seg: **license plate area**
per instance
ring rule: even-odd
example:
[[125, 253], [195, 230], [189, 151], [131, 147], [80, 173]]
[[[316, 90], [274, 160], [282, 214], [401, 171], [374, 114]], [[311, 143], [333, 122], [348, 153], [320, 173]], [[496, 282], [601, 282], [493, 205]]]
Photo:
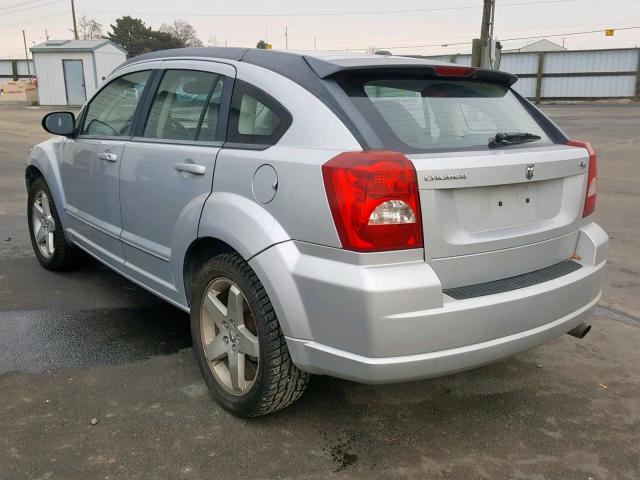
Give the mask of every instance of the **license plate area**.
[[537, 182], [456, 189], [451, 191], [461, 228], [470, 233], [473, 233], [512, 227], [547, 220], [557, 216], [562, 206], [563, 178]]

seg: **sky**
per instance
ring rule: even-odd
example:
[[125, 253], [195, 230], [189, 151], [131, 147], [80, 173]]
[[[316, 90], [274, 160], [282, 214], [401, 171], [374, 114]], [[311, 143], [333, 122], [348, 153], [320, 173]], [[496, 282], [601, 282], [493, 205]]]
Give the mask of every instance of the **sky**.
[[[285, 49], [285, 28], [288, 33], [288, 48], [296, 50], [347, 50], [361, 51], [373, 47], [399, 54], [421, 54], [432, 55], [470, 52], [472, 38], [479, 36], [483, 0], [364, 0], [308, 2], [297, 0], [270, 1], [242, 0], [227, 2], [212, 0], [190, 0], [185, 3], [163, 0], [76, 0], [77, 18], [85, 15], [102, 23], [105, 34], [117, 16], [128, 15], [141, 18], [147, 25], [157, 28], [162, 23], [184, 18], [194, 26], [201, 40], [208, 45], [254, 47], [259, 39], [267, 40], [276, 49]], [[518, 48], [537, 39], [509, 40], [524, 37], [545, 36], [569, 49], [595, 49], [640, 46], [640, 0], [496, 0], [495, 33], [505, 49]], [[70, 0], [0, 0], [0, 58], [24, 58], [22, 32], [24, 28], [28, 47], [45, 40], [45, 32], [53, 39], [72, 38]], [[635, 29], [617, 30], [613, 37], [604, 37], [603, 29], [639, 26]], [[589, 30], [599, 30], [590, 34], [568, 35]]]

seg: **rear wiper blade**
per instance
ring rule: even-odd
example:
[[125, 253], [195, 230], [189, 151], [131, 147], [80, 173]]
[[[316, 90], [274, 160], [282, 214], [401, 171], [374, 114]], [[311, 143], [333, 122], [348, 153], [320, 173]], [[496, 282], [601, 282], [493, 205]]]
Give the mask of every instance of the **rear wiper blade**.
[[488, 144], [489, 148], [497, 148], [512, 145], [533, 142], [541, 139], [542, 138], [538, 135], [522, 132], [518, 132], [516, 133], [497, 133], [494, 137], [490, 138]]

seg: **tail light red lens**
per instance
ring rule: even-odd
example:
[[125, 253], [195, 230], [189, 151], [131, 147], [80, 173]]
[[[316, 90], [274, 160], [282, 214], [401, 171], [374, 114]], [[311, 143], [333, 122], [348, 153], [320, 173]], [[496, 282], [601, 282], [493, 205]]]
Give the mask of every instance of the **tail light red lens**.
[[475, 68], [471, 67], [453, 66], [444, 65], [440, 66], [434, 66], [434, 72], [437, 76], [460, 77], [465, 77], [473, 74], [476, 70]]
[[587, 186], [583, 211], [583, 218], [588, 216], [594, 213], [596, 205], [597, 181], [597, 161], [595, 152], [589, 143], [577, 141], [568, 141], [566, 145], [584, 148], [587, 150], [589, 157]]
[[416, 172], [412, 163], [401, 153], [388, 151], [343, 152], [322, 165], [323, 180], [334, 222], [343, 248], [356, 251], [366, 252], [418, 248], [423, 246]]

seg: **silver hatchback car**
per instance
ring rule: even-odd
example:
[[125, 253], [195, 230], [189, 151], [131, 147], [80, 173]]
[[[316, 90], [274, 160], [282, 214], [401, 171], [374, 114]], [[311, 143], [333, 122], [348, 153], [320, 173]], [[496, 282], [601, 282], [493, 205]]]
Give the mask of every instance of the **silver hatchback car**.
[[44, 267], [55, 271], [76, 264], [79, 249], [191, 315], [194, 348], [204, 377], [216, 401], [237, 415], [258, 416], [283, 408], [302, 396], [311, 374], [325, 374], [365, 383], [399, 382], [433, 377], [475, 367], [532, 347], [568, 332], [581, 338], [590, 328], [584, 323], [601, 296], [602, 271], [606, 261], [608, 236], [593, 220], [596, 195], [596, 157], [589, 144], [573, 141], [512, 87], [518, 78], [506, 73], [401, 57], [316, 55], [234, 48], [201, 48], [157, 52], [136, 57], [118, 68], [77, 115], [61, 111], [44, 116], [43, 127], [57, 136], [32, 148], [27, 164], [28, 218], [35, 255]]

